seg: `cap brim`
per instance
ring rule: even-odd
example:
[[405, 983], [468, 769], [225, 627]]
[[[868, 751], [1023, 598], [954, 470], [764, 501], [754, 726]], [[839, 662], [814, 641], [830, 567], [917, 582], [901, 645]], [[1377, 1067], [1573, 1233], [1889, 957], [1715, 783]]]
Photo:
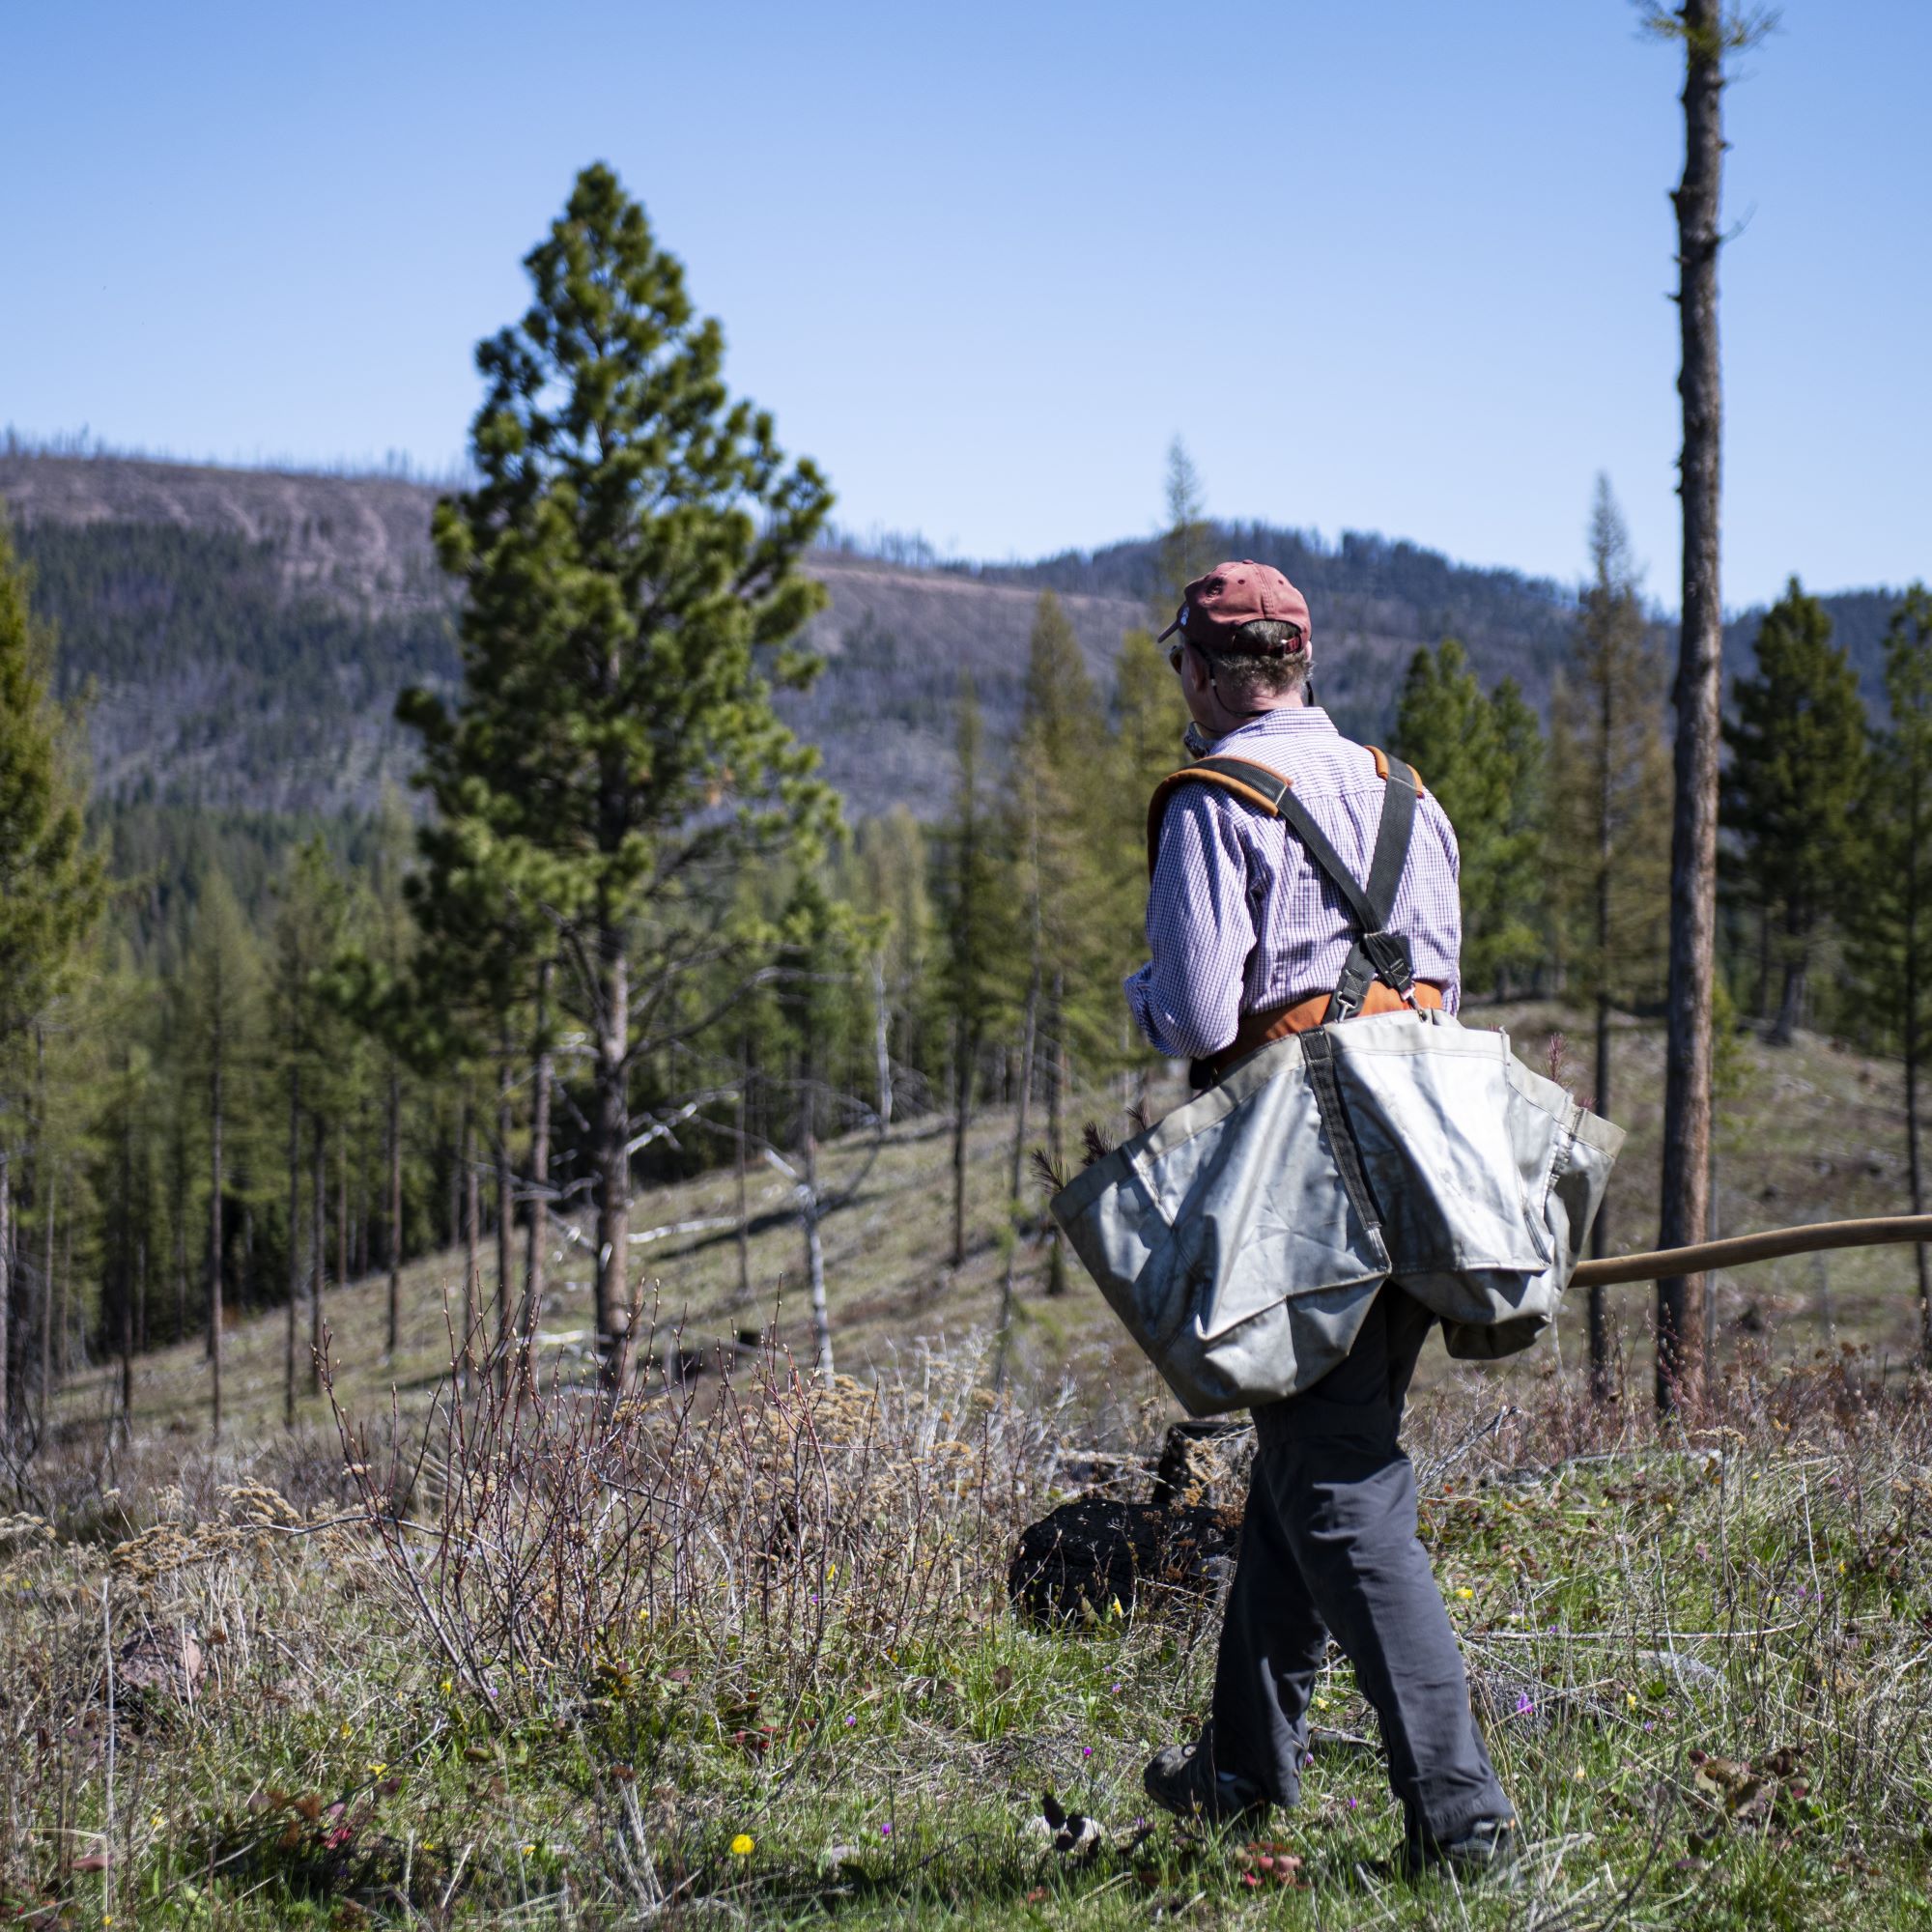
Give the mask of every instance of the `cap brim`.
[[1179, 615], [1155, 639], [1156, 643], [1163, 642], [1170, 637], [1182, 628], [1182, 619]]

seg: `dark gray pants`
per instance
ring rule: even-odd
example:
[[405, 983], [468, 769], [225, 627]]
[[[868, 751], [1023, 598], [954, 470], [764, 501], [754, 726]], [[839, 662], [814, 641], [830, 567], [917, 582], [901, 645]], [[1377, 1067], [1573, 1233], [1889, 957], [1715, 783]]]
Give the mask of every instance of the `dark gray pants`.
[[1471, 1713], [1465, 1670], [1447, 1612], [1417, 1534], [1414, 1473], [1397, 1439], [1406, 1391], [1433, 1317], [1393, 1283], [1380, 1292], [1350, 1355], [1305, 1393], [1254, 1410], [1259, 1445], [1220, 1648], [1213, 1702], [1213, 1748], [1217, 1771], [1238, 1773], [1284, 1805], [1296, 1802], [1307, 1743], [1307, 1708], [1331, 1632], [1353, 1664], [1360, 1688], [1378, 1715], [1392, 1789], [1405, 1807], [1409, 1841], [1451, 1840], [1479, 1818], [1512, 1816]]

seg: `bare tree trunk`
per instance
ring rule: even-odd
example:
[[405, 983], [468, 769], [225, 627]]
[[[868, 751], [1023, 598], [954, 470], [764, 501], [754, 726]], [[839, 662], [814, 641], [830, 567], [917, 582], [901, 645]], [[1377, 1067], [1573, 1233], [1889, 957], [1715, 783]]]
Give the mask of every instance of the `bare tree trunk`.
[[337, 1126], [337, 1286], [346, 1288], [353, 1279], [350, 1235], [350, 1135], [345, 1122]]
[[894, 1105], [894, 1094], [890, 1050], [890, 1012], [883, 956], [876, 953], [870, 963], [874, 1003], [874, 1051], [879, 1129], [882, 1134], [890, 1127]]
[[599, 1179], [596, 1319], [606, 1392], [613, 1402], [628, 1383], [633, 1344], [628, 1265], [630, 1178], [628, 1086], [629, 1008], [628, 962], [618, 931], [609, 926], [599, 935], [603, 999], [595, 1044], [596, 1113], [594, 1156]]
[[58, 1167], [49, 1164], [47, 1179], [46, 1217], [43, 1232], [43, 1276], [39, 1295], [40, 1383], [41, 1434], [44, 1437], [50, 1418], [55, 1373], [55, 1252], [59, 1173]]
[[1761, 1021], [1768, 1017], [1772, 948], [1771, 935], [1771, 909], [1768, 901], [1759, 907], [1759, 952], [1754, 1003], [1754, 1016]]
[[[1595, 899], [1597, 998], [1593, 1109], [1606, 1119], [1611, 1105], [1610, 997], [1611, 883], [1613, 857], [1612, 774], [1614, 734], [1613, 679], [1606, 665], [1602, 667], [1599, 699], [1599, 753], [1597, 795], [1598, 840]], [[1589, 1384], [1594, 1401], [1606, 1401], [1611, 1393], [1606, 1289], [1593, 1284], [1588, 1294]], [[1609, 1252], [1608, 1201], [1605, 1197], [1591, 1231], [1591, 1254], [1600, 1258]]]
[[461, 1124], [450, 1151], [447, 1226], [448, 1230], [447, 1245], [454, 1250], [462, 1240], [462, 1207], [463, 1141]]
[[[1686, 161], [1681, 185], [1674, 194], [1679, 233], [1682, 415], [1682, 634], [1675, 695], [1677, 716], [1662, 1177], [1659, 1246], [1668, 1248], [1698, 1241], [1707, 1224], [1712, 1061], [1712, 1032], [1722, 626], [1719, 570], [1721, 401], [1718, 311], [1719, 208], [1723, 146], [1721, 107], [1723, 45], [1719, 0], [1686, 0], [1681, 12], [1686, 43]], [[1672, 1406], [1687, 1368], [1685, 1314], [1701, 1280], [1674, 1276], [1657, 1285], [1655, 1392], [1660, 1408]]]
[[119, 1420], [125, 1438], [131, 1438], [134, 1330], [133, 1248], [135, 1237], [133, 1199], [134, 1139], [134, 1085], [132, 1042], [127, 1041], [123, 1051], [123, 1095], [119, 1226], [116, 1232], [116, 1340], [120, 1361]]
[[359, 1131], [357, 1137], [355, 1229], [355, 1255], [356, 1279], [365, 1279], [370, 1272], [372, 1256], [371, 1212], [372, 1128], [369, 1094], [364, 1090], [359, 1106]]
[[820, 1200], [817, 1184], [815, 1121], [815, 1077], [809, 1059], [803, 1102], [804, 1116], [803, 1150], [804, 1179], [800, 1193], [816, 1372], [821, 1381], [829, 1387], [836, 1378], [820, 1230]]
[[400, 1297], [400, 1273], [403, 1238], [402, 1216], [402, 1175], [400, 1068], [393, 1053], [388, 1064], [386, 1134], [387, 1138], [388, 1207], [386, 1354], [393, 1359], [399, 1344]]
[[1778, 1011], [1768, 1036], [1768, 1042], [1776, 1045], [1789, 1045], [1802, 1019], [1805, 1003], [1807, 972], [1803, 942], [1787, 935], [1792, 949], [1784, 964]]
[[752, 1298], [749, 1246], [748, 1154], [749, 1116], [749, 1093], [752, 1077], [752, 1043], [749, 1030], [743, 1040], [738, 1086], [734, 1111], [736, 1220], [735, 1236], [738, 1274], [737, 1301], [739, 1306], [748, 1305]]
[[135, 1346], [138, 1352], [145, 1354], [149, 1347], [148, 1285], [148, 1264], [149, 1240], [145, 1224], [137, 1241], [136, 1273]]
[[[1719, 1275], [1715, 1269], [1705, 1274], [1701, 1309], [1701, 1371], [1707, 1390], [1717, 1371], [1717, 1345]], [[1706, 1239], [1715, 1243], [1720, 1236], [1719, 1195], [1719, 1160], [1718, 1127], [1714, 1121], [1711, 1149]]]
[[209, 1100], [210, 1106], [210, 1170], [211, 1189], [207, 1304], [208, 1316], [207, 1357], [210, 1369], [211, 1435], [218, 1442], [223, 1428], [222, 1396], [224, 1208], [224, 1167], [226, 1015], [217, 997], [211, 1046]]
[[293, 1430], [296, 1417], [296, 1393], [298, 1319], [302, 1281], [300, 1203], [299, 1198], [300, 1161], [300, 1081], [298, 1068], [291, 1071], [288, 1155], [288, 1295], [285, 1331], [285, 1426]]
[[34, 1027], [35, 1071], [31, 1135], [35, 1200], [38, 1207], [44, 1195], [47, 1222], [43, 1244], [43, 1266], [37, 1293], [28, 1296], [23, 1274], [20, 1284], [21, 1308], [18, 1328], [22, 1358], [15, 1368], [15, 1414], [20, 1425], [27, 1423], [29, 1360], [38, 1337], [40, 1379], [39, 1415], [43, 1435], [48, 1389], [50, 1384], [50, 1347], [47, 1332], [52, 1280], [55, 1180], [47, 1121], [47, 1096], [43, 1028], [38, 1021]]
[[510, 1368], [510, 1345], [513, 1323], [511, 1294], [514, 1218], [510, 1143], [512, 1121], [512, 1076], [508, 1037], [501, 1041], [497, 1089], [496, 1168], [496, 1231], [497, 1276], [496, 1347], [500, 1383], [507, 1390]]
[[533, 1070], [530, 1157], [530, 1193], [524, 1313], [521, 1323], [523, 1372], [529, 1374], [542, 1318], [546, 1285], [553, 1058], [548, 1028], [548, 1004], [552, 968], [547, 961], [540, 973], [537, 1012], [538, 1048]]
[[311, 1243], [312, 1255], [310, 1312], [310, 1393], [320, 1394], [322, 1381], [321, 1365], [324, 1347], [324, 1306], [327, 1250], [327, 1139], [324, 1119], [319, 1111], [311, 1116], [312, 1154]]
[[461, 1144], [465, 1264], [462, 1325], [458, 1360], [466, 1373], [474, 1367], [474, 1335], [479, 1317], [480, 1284], [480, 1182], [475, 1156], [474, 1134], [469, 1107], [466, 1101], [462, 1118]]
[[173, 1339], [178, 1345], [187, 1339], [187, 1310], [188, 1244], [185, 1157], [185, 1135], [177, 1131], [172, 1150], [172, 1221], [175, 1237], [175, 1319]]
[[[1065, 1111], [1068, 1071], [1065, 1043], [1065, 991], [1063, 975], [1056, 969], [1048, 1010], [1050, 1040], [1048, 1102], [1048, 1129], [1049, 1156], [1056, 1172], [1060, 1171], [1064, 1153]], [[1054, 1296], [1063, 1294], [1067, 1287], [1064, 1244], [1056, 1223], [1049, 1228], [1047, 1293]]]
[[977, 1044], [968, 1022], [962, 1019], [955, 1028], [955, 1104], [952, 1145], [952, 1265], [956, 1269], [963, 1265], [966, 1252], [966, 1207], [969, 1135]]
[[11, 1150], [0, 1145], [0, 1441], [6, 1440], [12, 1434], [11, 1330], [14, 1313], [13, 1217], [11, 1165]]
[[20, 1177], [33, 1175], [33, 1198], [38, 1199], [43, 1165], [39, 1120], [31, 1114], [15, 1171], [10, 1164], [8, 1188], [11, 1236], [8, 1250], [11, 1312], [9, 1354], [6, 1378], [0, 1384], [0, 1406], [15, 1432], [24, 1431], [28, 1423], [30, 1369], [34, 1350], [35, 1306], [28, 1257], [28, 1235], [21, 1216], [24, 1191]]
[[64, 1383], [73, 1367], [71, 1345], [72, 1258], [74, 1215], [71, 1208], [64, 1225], [61, 1245], [61, 1267], [56, 1289], [54, 1331], [55, 1335], [55, 1371], [57, 1379]]
[[[1910, 1200], [1914, 1214], [1924, 1213], [1923, 1176], [1918, 1093], [1920, 1050], [1920, 991], [1918, 966], [1921, 888], [1919, 846], [1920, 807], [1918, 758], [1913, 758], [1910, 777], [1909, 820], [1914, 836], [1910, 841], [1905, 882], [1905, 944], [1903, 952], [1904, 1022], [1903, 1026], [1904, 1095]], [[1920, 1321], [1922, 1363], [1932, 1369], [1932, 1276], [1926, 1244], [1920, 1242], [1914, 1251]]]
[[[25, 1361], [31, 1346], [31, 1305], [23, 1265], [22, 1244], [24, 1236], [19, 1217], [19, 1201], [14, 1192], [11, 1155], [0, 1150], [0, 1212], [5, 1218], [4, 1241], [0, 1241], [0, 1264], [5, 1265], [8, 1288], [8, 1335], [4, 1372], [0, 1374], [0, 1441], [7, 1439], [8, 1432], [22, 1427], [26, 1419]], [[31, 1140], [22, 1151], [22, 1169], [31, 1157]]]
[[[1594, 1400], [1604, 1402], [1611, 1396], [1610, 1352], [1606, 1288], [1593, 1284], [1588, 1292], [1588, 1341], [1590, 1391]], [[1610, 1101], [1611, 1067], [1608, 1025], [1610, 1007], [1607, 992], [1600, 986], [1596, 1003], [1595, 1093], [1592, 1104], [1595, 1111], [1607, 1117]], [[1591, 1254], [1598, 1258], [1609, 1253], [1607, 1196], [1600, 1208], [1591, 1234]]]
[[1009, 1160], [1008, 1199], [1009, 1234], [998, 1330], [993, 1384], [996, 1391], [1005, 1387], [1018, 1269], [1021, 1178], [1033, 1083], [1039, 985], [1037, 972], [1030, 980], [1024, 1010], [1016, 1100], [1015, 1126]]

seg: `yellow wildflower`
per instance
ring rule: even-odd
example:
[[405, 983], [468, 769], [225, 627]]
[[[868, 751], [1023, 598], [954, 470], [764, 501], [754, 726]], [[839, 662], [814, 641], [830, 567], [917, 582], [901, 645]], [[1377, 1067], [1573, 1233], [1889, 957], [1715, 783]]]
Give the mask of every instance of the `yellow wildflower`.
[[751, 1835], [741, 1833], [734, 1836], [730, 1842], [729, 1850], [732, 1855], [741, 1857], [750, 1855], [754, 1850], [754, 1841]]

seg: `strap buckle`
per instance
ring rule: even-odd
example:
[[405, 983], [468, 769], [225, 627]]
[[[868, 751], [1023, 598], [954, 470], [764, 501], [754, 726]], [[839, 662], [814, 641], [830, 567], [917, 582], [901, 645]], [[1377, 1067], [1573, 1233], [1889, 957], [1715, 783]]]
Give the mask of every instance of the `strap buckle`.
[[1410, 994], [1414, 981], [1409, 945], [1406, 937], [1383, 928], [1362, 934], [1357, 942], [1375, 968], [1375, 977], [1384, 981], [1406, 1000]]
[[1357, 1015], [1376, 976], [1362, 949], [1358, 945], [1350, 954], [1331, 996], [1324, 1017], [1324, 1024], [1344, 1022]]
[[1324, 1024], [1343, 1022], [1355, 1016], [1362, 1008], [1371, 985], [1379, 980], [1388, 985], [1412, 1007], [1413, 971], [1407, 939], [1382, 928], [1363, 933], [1352, 946], [1334, 989], [1324, 1018]]

